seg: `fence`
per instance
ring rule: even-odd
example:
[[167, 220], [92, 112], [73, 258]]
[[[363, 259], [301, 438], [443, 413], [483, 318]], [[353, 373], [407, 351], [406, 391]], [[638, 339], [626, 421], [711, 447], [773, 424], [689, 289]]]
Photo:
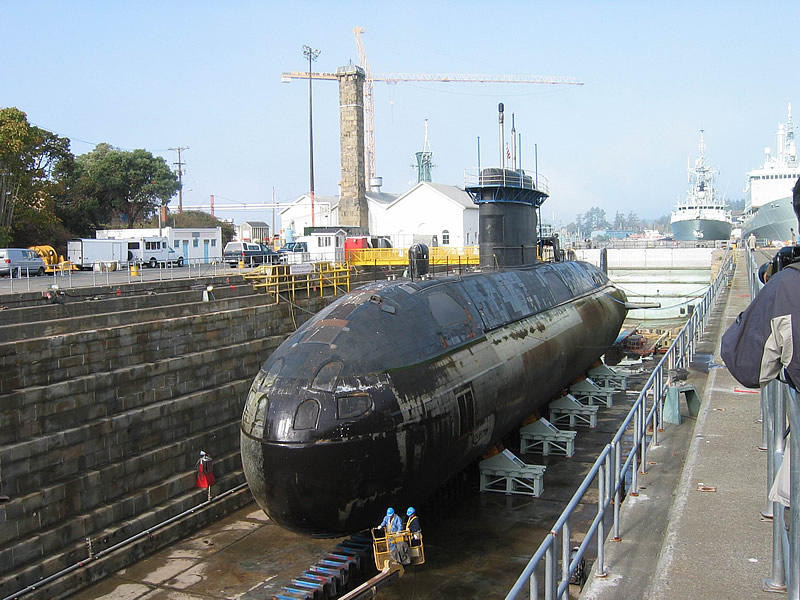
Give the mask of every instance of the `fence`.
[[191, 279], [242, 274], [249, 271], [230, 266], [222, 262], [209, 263], [202, 259], [191, 259], [182, 267], [171, 265], [153, 267], [137, 266], [133, 269], [125, 268], [112, 268], [108, 262], [99, 262], [91, 269], [84, 271], [71, 270], [70, 268], [59, 269], [38, 278], [35, 271], [28, 273], [23, 269], [21, 278], [16, 276], [0, 279], [0, 294], [45, 290], [56, 286], [61, 289], [69, 289], [128, 283]]
[[[541, 587], [546, 600], [567, 599], [570, 578], [592, 544], [596, 546], [595, 574], [606, 574], [604, 547], [606, 539], [606, 519], [609, 510], [613, 510], [611, 522], [613, 537], [620, 540], [620, 506], [623, 485], [630, 481], [627, 493], [638, 494], [638, 474], [646, 472], [648, 444], [659, 445], [659, 429], [664, 422], [663, 405], [669, 386], [669, 370], [688, 369], [707, 324], [721, 287], [728, 285], [733, 273], [732, 252], [725, 254], [718, 276], [704, 296], [700, 299], [688, 321], [651, 374], [629, 412], [610, 443], [606, 445], [564, 510], [507, 595], [506, 600], [524, 598], [523, 592], [527, 587], [530, 600], [538, 599]], [[595, 485], [597, 490], [597, 511], [576, 552], [572, 551], [570, 522], [581, 501]], [[632, 433], [632, 445], [624, 458], [623, 439], [626, 433]], [[648, 428], [652, 428], [652, 437], [648, 438]]]

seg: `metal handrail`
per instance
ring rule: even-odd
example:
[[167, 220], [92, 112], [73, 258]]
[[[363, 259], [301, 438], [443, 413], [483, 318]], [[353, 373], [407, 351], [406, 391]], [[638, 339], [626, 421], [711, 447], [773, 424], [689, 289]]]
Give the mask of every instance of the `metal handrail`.
[[[782, 463], [788, 442], [790, 454], [790, 499], [800, 498], [800, 435], [792, 435], [788, 441], [784, 439], [787, 416], [790, 431], [800, 432], [800, 399], [796, 390], [782, 381], [774, 380], [761, 389], [761, 398], [763, 447], [767, 452], [767, 492], [771, 489]], [[785, 522], [783, 505], [767, 500], [767, 507], [761, 516], [773, 519], [772, 538], [772, 555], [771, 576], [762, 580], [762, 588], [766, 591], [786, 591], [788, 600], [800, 600], [800, 506], [795, 502], [790, 505], [790, 524], [788, 534]], [[747, 251], [748, 284], [752, 301], [763, 286], [758, 277], [758, 265], [755, 259], [755, 252]]]
[[[733, 255], [730, 250], [725, 254], [719, 274], [695, 308], [691, 316], [651, 374], [629, 412], [609, 444], [605, 446], [564, 510], [526, 566], [505, 599], [517, 599], [527, 586], [530, 599], [539, 599], [540, 580], [539, 567], [544, 559], [544, 599], [567, 598], [569, 581], [591, 543], [595, 543], [597, 554], [595, 572], [601, 575], [606, 573], [604, 546], [606, 539], [604, 518], [613, 500], [613, 537], [619, 540], [621, 492], [627, 473], [631, 471], [630, 495], [638, 495], [638, 474], [646, 472], [648, 443], [647, 430], [652, 425], [652, 445], [658, 445], [659, 428], [663, 422], [663, 402], [669, 387], [669, 369], [688, 368], [710, 317], [711, 312], [722, 286], [727, 286], [733, 275]], [[588, 491], [594, 486], [596, 482], [598, 492], [597, 511], [582, 542], [574, 554], [571, 550], [570, 518]], [[633, 443], [624, 462], [622, 448], [623, 435], [633, 426]], [[561, 575], [558, 574], [559, 550], [561, 555]], [[652, 395], [652, 401], [648, 407], [648, 395]]]
[[520, 169], [500, 168], [485, 168], [481, 169], [464, 169], [465, 188], [476, 187], [506, 187], [524, 189], [543, 192], [549, 195], [549, 180], [540, 173]]

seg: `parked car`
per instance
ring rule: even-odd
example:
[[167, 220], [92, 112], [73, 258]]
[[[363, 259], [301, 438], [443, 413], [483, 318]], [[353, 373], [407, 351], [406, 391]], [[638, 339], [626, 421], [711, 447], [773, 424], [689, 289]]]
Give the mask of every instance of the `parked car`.
[[246, 266], [252, 266], [264, 264], [275, 264], [279, 263], [280, 255], [272, 249], [265, 245], [252, 242], [230, 242], [224, 247], [223, 260], [231, 266], [236, 267], [241, 261]]
[[40, 256], [33, 250], [17, 248], [7, 248], [5, 249], [0, 249], [0, 276], [7, 276], [11, 274], [16, 277], [35, 275], [40, 276], [45, 274], [45, 266]]
[[308, 252], [307, 246], [307, 242], [288, 242], [283, 247], [278, 250], [279, 253], [300, 252]]

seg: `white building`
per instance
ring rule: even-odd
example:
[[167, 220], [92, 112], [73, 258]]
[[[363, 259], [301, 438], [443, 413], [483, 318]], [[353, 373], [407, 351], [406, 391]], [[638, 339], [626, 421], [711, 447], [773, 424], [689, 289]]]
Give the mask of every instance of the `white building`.
[[[304, 228], [312, 226], [311, 209], [311, 199], [309, 194], [303, 194], [293, 201], [280, 211], [282, 237], [288, 241], [288, 229], [292, 232], [291, 236], [295, 238], [303, 235]], [[338, 198], [314, 195], [314, 227], [325, 227], [338, 225]]]
[[129, 239], [143, 237], [153, 237], [161, 235], [168, 238], [169, 245], [185, 257], [186, 261], [208, 263], [221, 259], [223, 250], [221, 227], [209, 228], [184, 228], [162, 227], [159, 235], [159, 228], [98, 230], [96, 234], [96, 239]]
[[479, 228], [478, 207], [464, 190], [455, 186], [424, 182], [420, 182], [390, 203], [383, 205], [376, 202], [370, 202], [370, 234], [390, 236], [394, 247], [407, 247], [416, 242], [423, 242], [435, 246], [450, 246], [459, 247], [477, 245]]
[[346, 230], [336, 227], [323, 227], [321, 228], [316, 228], [310, 235], [299, 238], [300, 241], [305, 241], [307, 244], [309, 259], [313, 261], [336, 261], [343, 262], [345, 258], [344, 249], [345, 240], [347, 236]]
[[[370, 191], [366, 193], [369, 210], [369, 234], [389, 237], [394, 247], [407, 247], [416, 242], [423, 242], [431, 245], [459, 247], [477, 245], [479, 228], [478, 207], [464, 190], [456, 186], [421, 182], [402, 195]], [[292, 229], [296, 238], [303, 234], [303, 228], [311, 226], [310, 197], [304, 194], [280, 212], [283, 230]], [[338, 226], [338, 199], [326, 197], [315, 197], [315, 225], [319, 227]]]
[[270, 229], [268, 223], [261, 221], [246, 221], [236, 227], [237, 233], [237, 239], [240, 241], [256, 242], [269, 244], [270, 240]]

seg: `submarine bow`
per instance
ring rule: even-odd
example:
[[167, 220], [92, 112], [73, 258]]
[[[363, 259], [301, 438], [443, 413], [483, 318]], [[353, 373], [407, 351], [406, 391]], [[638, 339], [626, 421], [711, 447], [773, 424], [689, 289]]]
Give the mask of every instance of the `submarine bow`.
[[304, 534], [337, 536], [375, 525], [388, 505], [418, 504], [488, 449], [582, 373], [614, 342], [626, 313], [624, 293], [613, 286], [602, 271], [584, 262], [561, 262], [488, 273], [478, 273], [433, 280], [381, 282], [365, 285], [329, 305], [290, 336], [267, 360], [252, 385], [242, 417], [241, 448], [244, 473], [257, 502], [270, 517], [284, 527]]

